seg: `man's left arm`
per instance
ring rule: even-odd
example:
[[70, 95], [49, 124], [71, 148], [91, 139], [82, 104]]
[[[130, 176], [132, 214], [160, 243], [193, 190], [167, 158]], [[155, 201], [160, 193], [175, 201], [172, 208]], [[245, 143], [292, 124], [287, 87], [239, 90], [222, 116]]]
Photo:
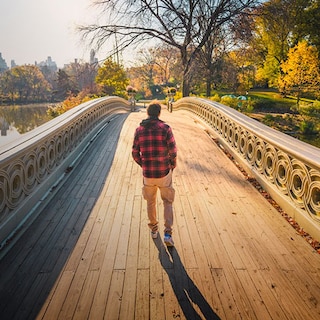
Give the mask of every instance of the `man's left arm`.
[[141, 159], [140, 148], [138, 136], [136, 131], [134, 138], [132, 149], [132, 156], [135, 162], [140, 166], [142, 166], [142, 161]]

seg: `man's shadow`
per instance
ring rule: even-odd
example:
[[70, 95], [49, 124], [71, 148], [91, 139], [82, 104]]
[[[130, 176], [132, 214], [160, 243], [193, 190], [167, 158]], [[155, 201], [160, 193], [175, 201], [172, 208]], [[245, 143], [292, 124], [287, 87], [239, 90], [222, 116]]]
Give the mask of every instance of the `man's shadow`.
[[[178, 253], [174, 246], [166, 248], [158, 235], [158, 238], [153, 240], [159, 252], [159, 259], [163, 268], [167, 273], [171, 283], [171, 285], [186, 319], [191, 320], [201, 319], [220, 320], [220, 318], [213, 310], [186, 271], [182, 263]], [[193, 305], [197, 305], [201, 312], [202, 316], [196, 310]]]

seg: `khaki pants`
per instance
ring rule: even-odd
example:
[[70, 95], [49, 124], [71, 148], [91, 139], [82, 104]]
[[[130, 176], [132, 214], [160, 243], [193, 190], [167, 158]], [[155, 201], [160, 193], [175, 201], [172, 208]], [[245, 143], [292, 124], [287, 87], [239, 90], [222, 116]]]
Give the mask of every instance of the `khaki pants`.
[[164, 232], [170, 234], [172, 233], [173, 217], [173, 213], [172, 204], [174, 200], [175, 192], [174, 188], [172, 186], [172, 172], [171, 169], [167, 176], [160, 178], [149, 178], [143, 177], [143, 185], [142, 192], [144, 198], [147, 202], [147, 210], [149, 221], [148, 227], [153, 231], [158, 231], [158, 225], [156, 207], [157, 190], [160, 189], [160, 194], [163, 202], [164, 208], [164, 225], [165, 227]]

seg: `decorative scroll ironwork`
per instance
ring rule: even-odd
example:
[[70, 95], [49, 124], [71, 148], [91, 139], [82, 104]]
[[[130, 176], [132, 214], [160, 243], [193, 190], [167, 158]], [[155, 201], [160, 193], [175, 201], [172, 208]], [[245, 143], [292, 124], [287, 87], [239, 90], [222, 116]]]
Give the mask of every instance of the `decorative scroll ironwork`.
[[[84, 103], [28, 133], [24, 135], [12, 145], [8, 145], [0, 151], [0, 244], [4, 239], [10, 230], [4, 231], [8, 219], [12, 219], [17, 209], [21, 211], [24, 201], [30, 197], [55, 171], [65, 163], [71, 153], [91, 134], [101, 121], [111, 114], [117, 112], [130, 112], [130, 106], [126, 100], [116, 97], [106, 97]], [[22, 217], [15, 222], [13, 226], [17, 226], [27, 212], [22, 212]]]
[[250, 167], [254, 176], [262, 178], [265, 183], [276, 187], [276, 190], [283, 195], [285, 199], [289, 202], [303, 214], [310, 216], [315, 223], [320, 224], [320, 149], [307, 144], [266, 126], [234, 110], [219, 103], [208, 100], [188, 97], [178, 100], [174, 105], [174, 110], [186, 110], [191, 112], [204, 121], [227, 147], [232, 153], [237, 155], [241, 159]]

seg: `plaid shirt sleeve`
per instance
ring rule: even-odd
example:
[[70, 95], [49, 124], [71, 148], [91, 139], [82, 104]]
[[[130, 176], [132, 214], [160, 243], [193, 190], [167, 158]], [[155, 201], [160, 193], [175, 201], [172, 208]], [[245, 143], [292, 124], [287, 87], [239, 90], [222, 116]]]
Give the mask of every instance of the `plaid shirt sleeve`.
[[169, 126], [168, 128], [167, 139], [168, 152], [171, 169], [174, 169], [176, 166], [176, 162], [177, 152], [176, 143], [173, 135], [172, 130]]
[[139, 128], [137, 128], [135, 132], [133, 144], [132, 151], [132, 156], [135, 162], [140, 166], [142, 166], [142, 161], [140, 152], [139, 137]]

